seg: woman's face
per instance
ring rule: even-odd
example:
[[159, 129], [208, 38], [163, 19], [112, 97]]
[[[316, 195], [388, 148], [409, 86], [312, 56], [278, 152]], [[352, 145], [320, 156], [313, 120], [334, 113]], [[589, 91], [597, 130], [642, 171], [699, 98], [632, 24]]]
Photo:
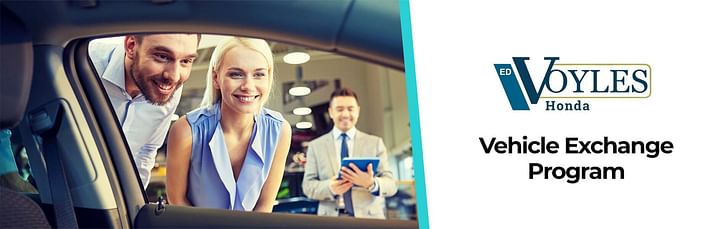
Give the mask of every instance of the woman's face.
[[225, 53], [221, 61], [219, 69], [214, 76], [214, 87], [221, 90], [222, 105], [237, 112], [244, 113], [256, 113], [268, 96], [270, 83], [269, 65], [263, 55], [258, 52], [243, 46], [236, 46]]

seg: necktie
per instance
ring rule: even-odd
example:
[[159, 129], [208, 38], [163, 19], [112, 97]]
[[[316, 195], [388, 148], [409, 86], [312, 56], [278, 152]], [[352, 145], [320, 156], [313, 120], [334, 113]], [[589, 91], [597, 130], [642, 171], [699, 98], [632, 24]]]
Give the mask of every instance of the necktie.
[[[352, 197], [352, 187], [351, 189], [344, 193], [343, 196], [343, 200], [345, 205], [345, 209], [346, 213], [352, 216], [354, 216], [354, 211]], [[349, 156], [347, 141], [347, 134], [342, 132], [341, 136], [342, 140], [341, 149], [341, 160]]]

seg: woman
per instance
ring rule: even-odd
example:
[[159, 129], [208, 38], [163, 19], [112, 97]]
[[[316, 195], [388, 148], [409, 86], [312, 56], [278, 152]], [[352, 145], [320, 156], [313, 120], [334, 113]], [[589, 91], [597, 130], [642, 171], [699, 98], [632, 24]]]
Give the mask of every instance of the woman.
[[247, 38], [231, 38], [220, 43], [213, 52], [207, 77], [207, 87], [200, 107], [181, 118], [173, 125], [169, 134], [167, 156], [167, 191], [168, 199], [171, 204], [245, 211], [271, 212], [281, 181], [291, 138], [291, 129], [280, 113], [263, 108], [264, 103], [268, 100], [273, 82], [273, 57], [269, 46], [264, 40]]

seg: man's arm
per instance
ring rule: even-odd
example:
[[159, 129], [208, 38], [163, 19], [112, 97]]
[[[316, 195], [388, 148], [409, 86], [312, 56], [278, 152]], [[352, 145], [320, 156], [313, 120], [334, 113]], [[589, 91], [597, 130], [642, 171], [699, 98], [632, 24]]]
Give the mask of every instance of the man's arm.
[[319, 200], [333, 200], [334, 198], [333, 194], [330, 189], [330, 180], [322, 180], [320, 179], [318, 166], [319, 162], [318, 158], [319, 156], [315, 148], [314, 144], [310, 144], [307, 153], [307, 161], [305, 165], [305, 171], [302, 184], [303, 191], [307, 197], [312, 199]]
[[109, 63], [115, 49], [116, 48], [122, 48], [122, 46], [118, 44], [106, 44], [99, 42], [95, 42], [91, 41], [88, 47], [89, 56], [94, 67], [97, 72], [99, 77], [102, 77]]
[[170, 128], [172, 119], [180, 101], [181, 93], [183, 89], [183, 86], [177, 90], [169, 102], [172, 106], [165, 118], [160, 122], [158, 127], [147, 127], [150, 128], [154, 128], [157, 130], [149, 137], [149, 141], [143, 145], [138, 153], [134, 153], [134, 159], [142, 182], [144, 186], [144, 189], [147, 188], [151, 177], [151, 171], [155, 164], [155, 160], [158, 150], [163, 144], [166, 139], [166, 136]]
[[397, 191], [397, 186], [396, 181], [388, 164], [388, 160], [387, 149], [384, 144], [381, 138], [377, 137], [377, 142], [376, 147], [378, 152], [376, 156], [381, 160], [378, 166], [378, 170], [375, 176], [375, 181], [377, 184], [376, 190], [371, 193], [374, 195], [388, 197], [393, 196]]
[[138, 153], [134, 153], [134, 161], [138, 170], [139, 175], [144, 186], [144, 189], [147, 188], [150, 181], [151, 175], [151, 171], [155, 164], [155, 160], [157, 153], [158, 149], [162, 146], [165, 139], [170, 126], [171, 118], [170, 116], [165, 118], [161, 125], [151, 136], [149, 142], [143, 145]]

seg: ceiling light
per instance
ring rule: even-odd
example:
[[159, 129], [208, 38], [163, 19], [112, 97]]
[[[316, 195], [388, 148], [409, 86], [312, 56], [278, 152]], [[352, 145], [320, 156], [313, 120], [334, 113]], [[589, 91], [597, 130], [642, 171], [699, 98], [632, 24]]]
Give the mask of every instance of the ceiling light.
[[311, 89], [305, 85], [297, 85], [289, 89], [289, 94], [295, 96], [303, 96], [307, 95], [311, 93]]
[[303, 70], [302, 69], [301, 65], [297, 65], [295, 69], [296, 75], [296, 82], [294, 82], [292, 86], [289, 90], [289, 94], [295, 96], [303, 96], [307, 95], [311, 93], [311, 89], [309, 88], [308, 84], [302, 81]]
[[295, 126], [296, 128], [301, 129], [308, 129], [312, 127], [312, 123], [308, 121], [302, 121], [295, 124]]
[[307, 53], [303, 51], [294, 51], [287, 54], [283, 57], [283, 61], [286, 63], [291, 64], [302, 64], [308, 62], [310, 59], [310, 55]]
[[312, 111], [311, 108], [307, 107], [298, 107], [293, 109], [293, 114], [301, 116], [311, 114]]
[[302, 116], [300, 120], [295, 125], [296, 128], [301, 129], [308, 129], [312, 128], [313, 124], [308, 120], [308, 116]]

